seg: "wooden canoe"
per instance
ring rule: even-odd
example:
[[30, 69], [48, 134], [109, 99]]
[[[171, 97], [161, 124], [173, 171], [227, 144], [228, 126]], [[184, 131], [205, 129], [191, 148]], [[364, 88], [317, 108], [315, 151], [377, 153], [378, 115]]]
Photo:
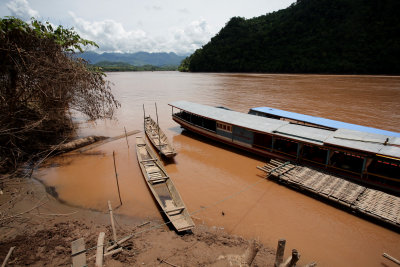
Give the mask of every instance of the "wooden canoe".
[[153, 195], [162, 211], [178, 232], [185, 231], [194, 228], [194, 223], [189, 214], [181, 198], [181, 197], [160, 161], [151, 147], [145, 141], [143, 137], [136, 137], [136, 149], [138, 161], [142, 172], [146, 182]]
[[157, 123], [149, 116], [144, 118], [144, 126], [145, 132], [150, 141], [153, 145], [161, 154], [162, 155], [168, 158], [173, 158], [176, 154], [176, 152], [170, 143], [165, 134], [161, 129]]

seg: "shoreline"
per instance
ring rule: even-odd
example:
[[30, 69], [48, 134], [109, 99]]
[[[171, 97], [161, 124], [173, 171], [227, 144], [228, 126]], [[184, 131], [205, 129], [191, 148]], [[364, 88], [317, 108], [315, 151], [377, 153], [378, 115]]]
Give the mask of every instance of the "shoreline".
[[[106, 233], [106, 243], [112, 239], [112, 234], [109, 215], [105, 205], [105, 211], [95, 211], [69, 205], [61, 202], [48, 193], [44, 184], [32, 178], [6, 178], [2, 175], [3, 193], [1, 198], [2, 216], [0, 223], [0, 234], [3, 238], [0, 244], [0, 255], [4, 258], [11, 246], [16, 247], [11, 256], [8, 263], [13, 266], [27, 265], [34, 266], [52, 266], [57, 265], [66, 266], [71, 264], [71, 241], [83, 237], [85, 240], [88, 258], [94, 254], [98, 235], [102, 231]], [[123, 244], [124, 251], [115, 256], [105, 258], [105, 264], [109, 266], [156, 265], [162, 260], [181, 266], [229, 266], [230, 255], [241, 255], [245, 252], [251, 241], [238, 236], [227, 234], [221, 227], [210, 227], [199, 222], [191, 234], [178, 235], [158, 219], [151, 218], [147, 220], [130, 216], [118, 214], [118, 208], [114, 214], [119, 238], [133, 233], [138, 235]], [[266, 247], [261, 242], [256, 242], [259, 249], [252, 266], [273, 266], [275, 255], [274, 249]], [[145, 227], [137, 228], [136, 226], [147, 222], [151, 222]], [[94, 265], [94, 260], [90, 260], [88, 266]], [[4, 212], [10, 203], [12, 206]]]

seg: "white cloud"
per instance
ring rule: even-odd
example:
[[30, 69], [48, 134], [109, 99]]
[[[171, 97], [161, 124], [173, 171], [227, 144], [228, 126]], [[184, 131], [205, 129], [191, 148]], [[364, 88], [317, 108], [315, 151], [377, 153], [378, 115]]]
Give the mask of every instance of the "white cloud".
[[[160, 35], [152, 35], [140, 29], [131, 30], [127, 30], [122, 23], [111, 19], [107, 19], [99, 21], [90, 21], [83, 18], [79, 17], [73, 12], [68, 12], [73, 22], [72, 24], [74, 28], [82, 37], [96, 42], [100, 47], [99, 52], [136, 52], [140, 51], [151, 52], [174, 52], [180, 54], [188, 54], [199, 48], [210, 40], [214, 33], [208, 23], [203, 18], [193, 21], [182, 27], [174, 27], [166, 30]], [[12, 16], [20, 18], [24, 20], [28, 20], [32, 17], [39, 17], [39, 12], [31, 8], [27, 0], [12, 0], [7, 3], [7, 7]], [[161, 7], [154, 5], [148, 8], [159, 11]], [[185, 7], [179, 12], [189, 12]], [[139, 22], [138, 26], [141, 27]], [[95, 49], [94, 47], [89, 49]]]
[[100, 47], [100, 51], [115, 52], [125, 52], [148, 51], [154, 50], [154, 41], [151, 40], [143, 30], [127, 31], [122, 24], [110, 19], [99, 21], [90, 22], [82, 18], [77, 17], [73, 12], [69, 12], [73, 19], [75, 29], [82, 37], [96, 42]]
[[37, 18], [39, 15], [38, 11], [32, 9], [27, 1], [28, 0], [13, 0], [7, 3], [7, 7], [9, 10], [11, 14], [11, 16], [17, 17], [24, 20], [28, 20], [32, 18], [33, 17]]
[[142, 30], [126, 30], [121, 23], [115, 21], [110, 19], [99, 21], [91, 22], [76, 16], [73, 12], [69, 12], [73, 19], [76, 31], [84, 38], [95, 41], [100, 47], [100, 52], [136, 52], [140, 51], [153, 52], [175, 52], [179, 54], [186, 54], [192, 52], [206, 43], [212, 36], [210, 28], [206, 21], [202, 19], [192, 22], [182, 29], [175, 28], [170, 30], [163, 36], [150, 36]]
[[200, 19], [192, 22], [188, 25], [182, 29], [177, 29], [173, 30], [173, 40], [171, 43], [177, 53], [190, 53], [199, 48], [203, 45], [207, 43], [215, 33], [212, 30], [208, 23], [204, 19]]

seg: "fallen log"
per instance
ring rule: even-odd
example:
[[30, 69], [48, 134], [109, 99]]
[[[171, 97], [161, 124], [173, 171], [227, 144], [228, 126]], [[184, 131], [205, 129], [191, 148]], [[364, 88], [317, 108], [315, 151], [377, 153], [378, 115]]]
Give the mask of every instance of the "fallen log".
[[128, 136], [136, 134], [140, 132], [139, 130], [134, 130], [136, 131], [125, 132], [124, 134], [112, 137], [98, 136], [89, 136], [77, 139], [67, 143], [56, 146], [53, 147], [54, 151], [60, 152], [63, 153], [71, 151], [76, 150], [81, 153], [91, 149], [109, 142], [117, 140], [124, 137], [127, 139]]
[[107, 139], [107, 137], [101, 136], [88, 136], [86, 137], [80, 138], [69, 142], [64, 144], [59, 145], [55, 150], [59, 152], [66, 152], [70, 151], [87, 146], [96, 142], [99, 141]]

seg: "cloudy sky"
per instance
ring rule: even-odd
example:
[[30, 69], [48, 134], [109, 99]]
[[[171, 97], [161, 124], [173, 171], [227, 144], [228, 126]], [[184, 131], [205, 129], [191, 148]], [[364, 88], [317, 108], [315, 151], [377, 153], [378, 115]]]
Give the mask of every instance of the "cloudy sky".
[[28, 20], [33, 17], [48, 21], [56, 25], [62, 25], [66, 27], [72, 27], [83, 37], [97, 42], [101, 47], [96, 52], [136, 52], [140, 51], [153, 52], [174, 52], [180, 54], [189, 54], [209, 41], [225, 24], [231, 17], [238, 16], [248, 18], [258, 16], [288, 7], [294, 0], [161, 0], [30, 0], [0, 0], [0, 17], [13, 16]]

